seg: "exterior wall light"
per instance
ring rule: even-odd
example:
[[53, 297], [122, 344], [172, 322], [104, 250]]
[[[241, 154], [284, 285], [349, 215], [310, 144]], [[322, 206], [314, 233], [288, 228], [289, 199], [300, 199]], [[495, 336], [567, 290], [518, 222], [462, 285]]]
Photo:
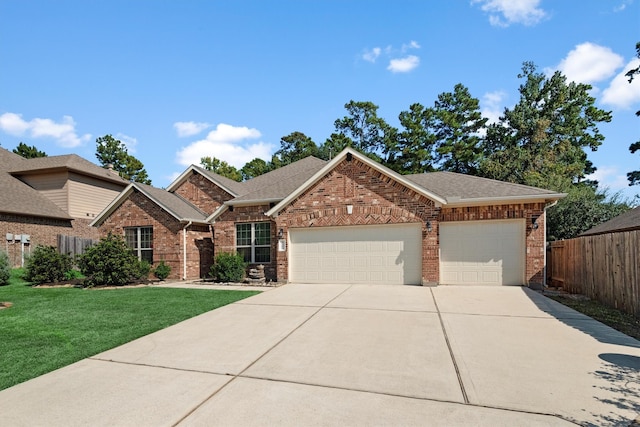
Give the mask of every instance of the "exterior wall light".
[[431, 221], [426, 221], [426, 227], [428, 232], [431, 232], [432, 230], [432, 226]]
[[281, 227], [278, 232], [278, 238], [281, 239], [283, 238], [284, 234], [283, 230]]
[[538, 223], [537, 222], [538, 216], [533, 216], [531, 220], [532, 222], [532, 228], [533, 230], [537, 230], [539, 227]]

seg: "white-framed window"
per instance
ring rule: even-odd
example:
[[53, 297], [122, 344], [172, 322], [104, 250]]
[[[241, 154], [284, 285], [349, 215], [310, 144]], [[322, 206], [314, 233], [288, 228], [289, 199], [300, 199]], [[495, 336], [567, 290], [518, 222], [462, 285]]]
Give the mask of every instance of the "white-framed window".
[[139, 260], [147, 261], [152, 264], [153, 262], [153, 227], [146, 226], [148, 227], [131, 227], [125, 228], [125, 240], [127, 244], [132, 250]]
[[271, 254], [271, 224], [268, 222], [261, 222], [257, 223], [240, 223], [236, 224], [236, 244], [237, 252], [244, 257], [245, 262], [252, 263], [269, 263]]

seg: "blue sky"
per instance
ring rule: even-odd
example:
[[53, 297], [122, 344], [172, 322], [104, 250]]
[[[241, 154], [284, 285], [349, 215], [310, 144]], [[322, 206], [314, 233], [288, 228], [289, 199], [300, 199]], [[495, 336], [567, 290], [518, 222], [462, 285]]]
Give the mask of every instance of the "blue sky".
[[592, 84], [597, 106], [613, 112], [613, 122], [599, 126], [606, 139], [597, 152], [588, 152], [601, 185], [630, 197], [640, 193], [640, 187], [627, 187], [626, 172], [640, 168], [640, 155], [628, 152], [628, 146], [640, 138], [640, 119], [633, 114], [640, 109], [640, 78], [628, 85], [623, 73], [637, 64], [635, 45], [640, 39], [640, 0], [481, 0], [313, 1], [83, 0], [0, 0], [0, 146], [12, 150], [21, 141], [53, 155], [75, 153], [95, 162], [96, 138], [110, 134], [126, 143], [130, 153], [142, 161], [155, 186], [165, 187], [180, 173], [204, 156], [215, 156], [239, 168], [256, 156], [268, 160], [279, 147], [280, 138], [296, 130], [305, 133], [320, 145], [334, 130], [333, 122], [345, 115], [344, 104], [351, 100], [375, 102], [379, 115], [396, 127], [398, 114], [416, 102], [431, 106], [441, 92], [450, 92], [460, 82], [479, 100], [484, 114], [492, 120], [518, 101], [519, 72], [523, 61], [532, 61], [543, 71], [561, 70], [572, 80]]

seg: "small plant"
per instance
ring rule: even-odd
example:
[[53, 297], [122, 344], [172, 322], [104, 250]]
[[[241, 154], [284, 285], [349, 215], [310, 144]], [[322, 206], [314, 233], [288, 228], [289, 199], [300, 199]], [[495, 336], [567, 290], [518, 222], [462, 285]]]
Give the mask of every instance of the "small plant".
[[171, 271], [171, 267], [163, 262], [165, 261], [160, 261], [160, 262], [156, 267], [153, 272], [155, 276], [156, 277], [160, 280], [164, 280], [170, 275]]
[[0, 250], [0, 286], [7, 285], [11, 276], [11, 270], [8, 255], [4, 252]]
[[211, 274], [215, 280], [222, 282], [240, 282], [244, 279], [246, 266], [243, 256], [236, 253], [220, 253], [215, 258], [213, 266], [211, 268]]
[[151, 271], [152, 266], [151, 265], [148, 261], [144, 260], [139, 260], [137, 263], [136, 270], [136, 274], [135, 278], [140, 280], [144, 280], [148, 279], [148, 277]]
[[66, 254], [60, 254], [55, 247], [51, 246], [38, 245], [33, 252], [27, 259], [25, 265], [25, 280], [32, 283], [37, 284], [54, 282], [58, 282], [65, 279], [65, 273], [72, 269], [72, 260], [70, 256]]
[[84, 282], [89, 286], [121, 286], [126, 284], [139, 277], [141, 272], [140, 263], [127, 245], [122, 237], [110, 233], [108, 235], [92, 246], [87, 249], [84, 254], [78, 257], [78, 265], [81, 271], [87, 278]]
[[65, 280], [73, 280], [80, 279], [84, 278], [84, 277], [80, 271], [75, 269], [72, 269], [65, 272], [64, 276]]

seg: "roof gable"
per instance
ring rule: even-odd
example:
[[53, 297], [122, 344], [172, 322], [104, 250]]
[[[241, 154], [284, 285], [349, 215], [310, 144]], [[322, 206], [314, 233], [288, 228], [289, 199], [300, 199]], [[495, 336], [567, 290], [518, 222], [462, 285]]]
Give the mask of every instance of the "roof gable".
[[141, 193], [156, 204], [159, 207], [168, 213], [178, 221], [187, 223], [192, 222], [200, 224], [207, 224], [206, 215], [193, 205], [176, 194], [144, 184], [132, 182], [126, 189], [122, 191], [118, 197], [108, 206], [91, 222], [90, 226], [99, 226], [120, 206], [136, 191]]
[[180, 185], [187, 181], [190, 175], [194, 173], [200, 174], [206, 178], [211, 182], [232, 196], [235, 197], [243, 193], [243, 183], [235, 181], [207, 170], [195, 165], [191, 165], [167, 187], [167, 191], [171, 192], [175, 192]]
[[400, 183], [406, 187], [432, 200], [438, 204], [443, 204], [447, 201], [440, 196], [420, 186], [397, 173], [351, 148], [345, 148], [345, 149], [312, 176], [266, 213], [267, 216], [277, 216], [278, 213], [305, 191], [324, 177], [340, 163], [344, 161], [351, 161], [355, 158], [381, 173]]

